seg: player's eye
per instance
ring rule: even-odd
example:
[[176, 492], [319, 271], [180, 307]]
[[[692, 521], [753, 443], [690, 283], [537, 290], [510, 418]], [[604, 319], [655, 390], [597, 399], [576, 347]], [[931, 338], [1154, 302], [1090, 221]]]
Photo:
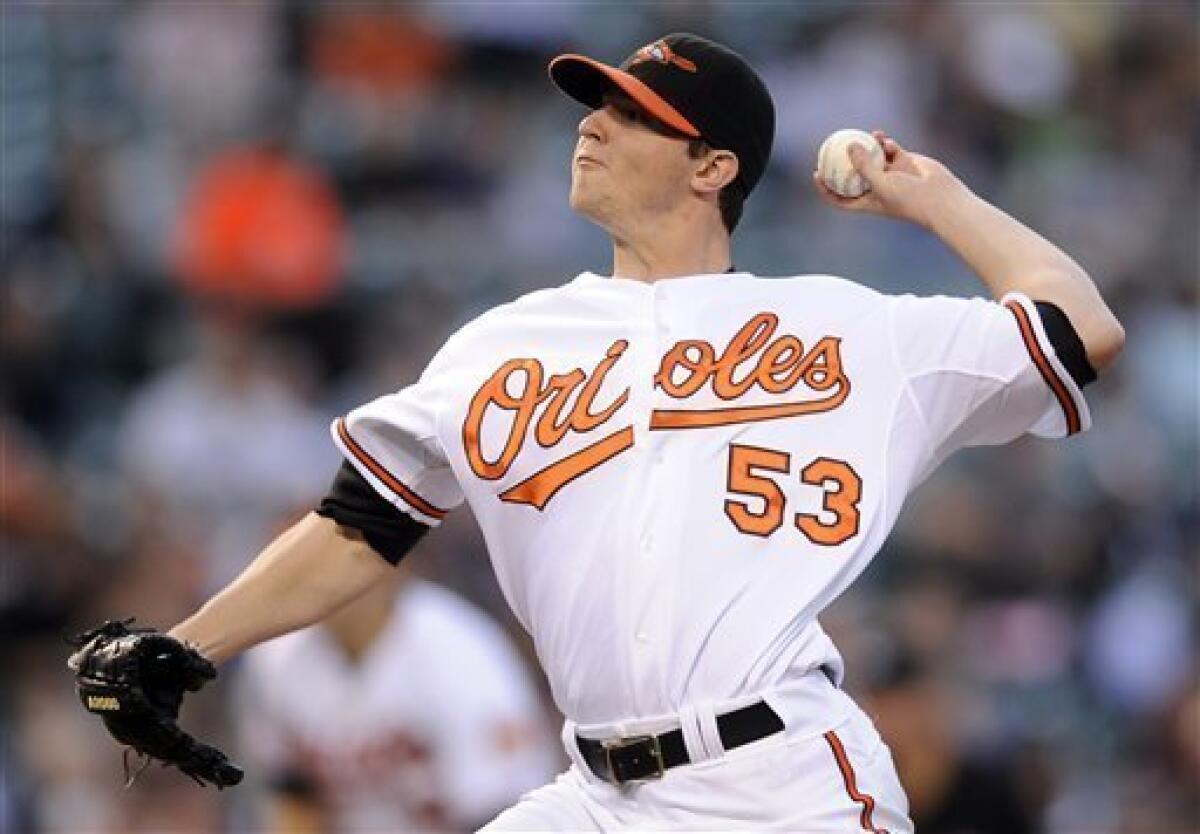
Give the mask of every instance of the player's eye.
[[647, 129], [661, 135], [673, 138], [686, 138], [660, 121], [627, 96], [615, 93], [607, 93], [603, 100], [604, 105], [621, 123]]
[[641, 110], [631, 101], [614, 97], [609, 99], [607, 103], [621, 120], [625, 122], [637, 124], [645, 124], [646, 120]]
[[653, 128], [657, 122], [632, 100], [626, 96], [610, 93], [604, 97], [604, 103], [612, 112], [616, 118], [623, 123]]

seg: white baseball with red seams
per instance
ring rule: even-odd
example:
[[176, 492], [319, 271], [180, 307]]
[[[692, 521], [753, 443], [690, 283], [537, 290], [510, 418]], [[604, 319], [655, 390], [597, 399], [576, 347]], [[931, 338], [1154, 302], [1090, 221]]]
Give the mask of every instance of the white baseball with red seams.
[[851, 144], [858, 143], [870, 154], [877, 164], [882, 165], [885, 159], [884, 150], [878, 141], [868, 132], [856, 129], [841, 129], [830, 134], [821, 145], [817, 157], [817, 173], [824, 184], [832, 191], [841, 196], [851, 198], [858, 197], [870, 190], [870, 186], [853, 166], [849, 156], [849, 148]]

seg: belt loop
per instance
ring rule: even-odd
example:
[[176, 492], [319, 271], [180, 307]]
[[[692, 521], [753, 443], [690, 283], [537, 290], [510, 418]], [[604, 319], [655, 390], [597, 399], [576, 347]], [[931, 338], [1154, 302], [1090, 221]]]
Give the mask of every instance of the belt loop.
[[694, 763], [708, 759], [710, 755], [702, 737], [697, 712], [697, 707], [693, 705], [688, 705], [680, 708], [678, 715], [685, 745], [690, 761]]
[[592, 779], [597, 778], [581, 753], [576, 738], [577, 723], [570, 719], [564, 719], [561, 735], [561, 741], [570, 761], [580, 770], [585, 777]]
[[714, 758], [721, 756], [725, 753], [725, 749], [718, 726], [716, 712], [711, 702], [705, 702], [697, 706], [697, 715], [698, 727], [702, 741], [710, 756]]

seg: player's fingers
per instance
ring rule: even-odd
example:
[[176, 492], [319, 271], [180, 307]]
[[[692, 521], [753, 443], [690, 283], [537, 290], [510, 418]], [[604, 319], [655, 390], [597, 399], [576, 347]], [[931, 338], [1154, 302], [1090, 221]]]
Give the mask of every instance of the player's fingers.
[[814, 186], [820, 198], [829, 205], [844, 210], [854, 212], [869, 212], [877, 209], [877, 202], [870, 192], [855, 198], [844, 197], [831, 190], [822, 179], [818, 172], [814, 171], [812, 175]]
[[849, 208], [848, 204], [853, 201], [842, 197], [831, 190], [825, 183], [817, 171], [813, 171], [812, 176], [812, 180], [819, 197], [825, 202], [838, 208]]
[[878, 191], [886, 187], [885, 170], [883, 162], [873, 157], [860, 143], [854, 142], [848, 146], [848, 154], [852, 164], [857, 172], [870, 184], [872, 190]]
[[819, 196], [825, 201], [838, 207], [845, 207], [845, 204], [852, 202], [850, 199], [842, 197], [830, 189], [828, 185], [823, 180], [818, 171], [813, 171], [812, 175], [812, 179], [814, 186]]
[[893, 172], [909, 174], [915, 176], [920, 176], [920, 167], [914, 154], [897, 145], [896, 150], [894, 155], [889, 163], [889, 171]]
[[903, 150], [899, 144], [883, 130], [877, 129], [872, 131], [872, 135], [880, 144], [884, 151], [886, 161], [889, 165], [894, 162], [897, 155]]
[[886, 170], [891, 173], [905, 173], [919, 176], [920, 171], [913, 154], [907, 150], [897, 141], [884, 131], [878, 129], [872, 131], [872, 134], [880, 144], [883, 150], [886, 163]]

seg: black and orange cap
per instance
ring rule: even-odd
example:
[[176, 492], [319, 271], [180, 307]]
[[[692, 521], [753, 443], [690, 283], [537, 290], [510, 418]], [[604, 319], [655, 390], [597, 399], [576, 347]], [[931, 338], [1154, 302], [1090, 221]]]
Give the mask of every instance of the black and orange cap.
[[548, 66], [551, 79], [564, 93], [594, 110], [602, 106], [603, 95], [615, 86], [621, 89], [649, 114], [687, 137], [701, 138], [715, 148], [732, 151], [740, 161], [737, 182], [747, 196], [760, 179], [770, 155], [775, 127], [774, 105], [766, 85], [740, 54], [724, 46], [694, 34], [674, 33], [638, 49], [617, 68], [582, 55], [568, 54], [555, 57]]

